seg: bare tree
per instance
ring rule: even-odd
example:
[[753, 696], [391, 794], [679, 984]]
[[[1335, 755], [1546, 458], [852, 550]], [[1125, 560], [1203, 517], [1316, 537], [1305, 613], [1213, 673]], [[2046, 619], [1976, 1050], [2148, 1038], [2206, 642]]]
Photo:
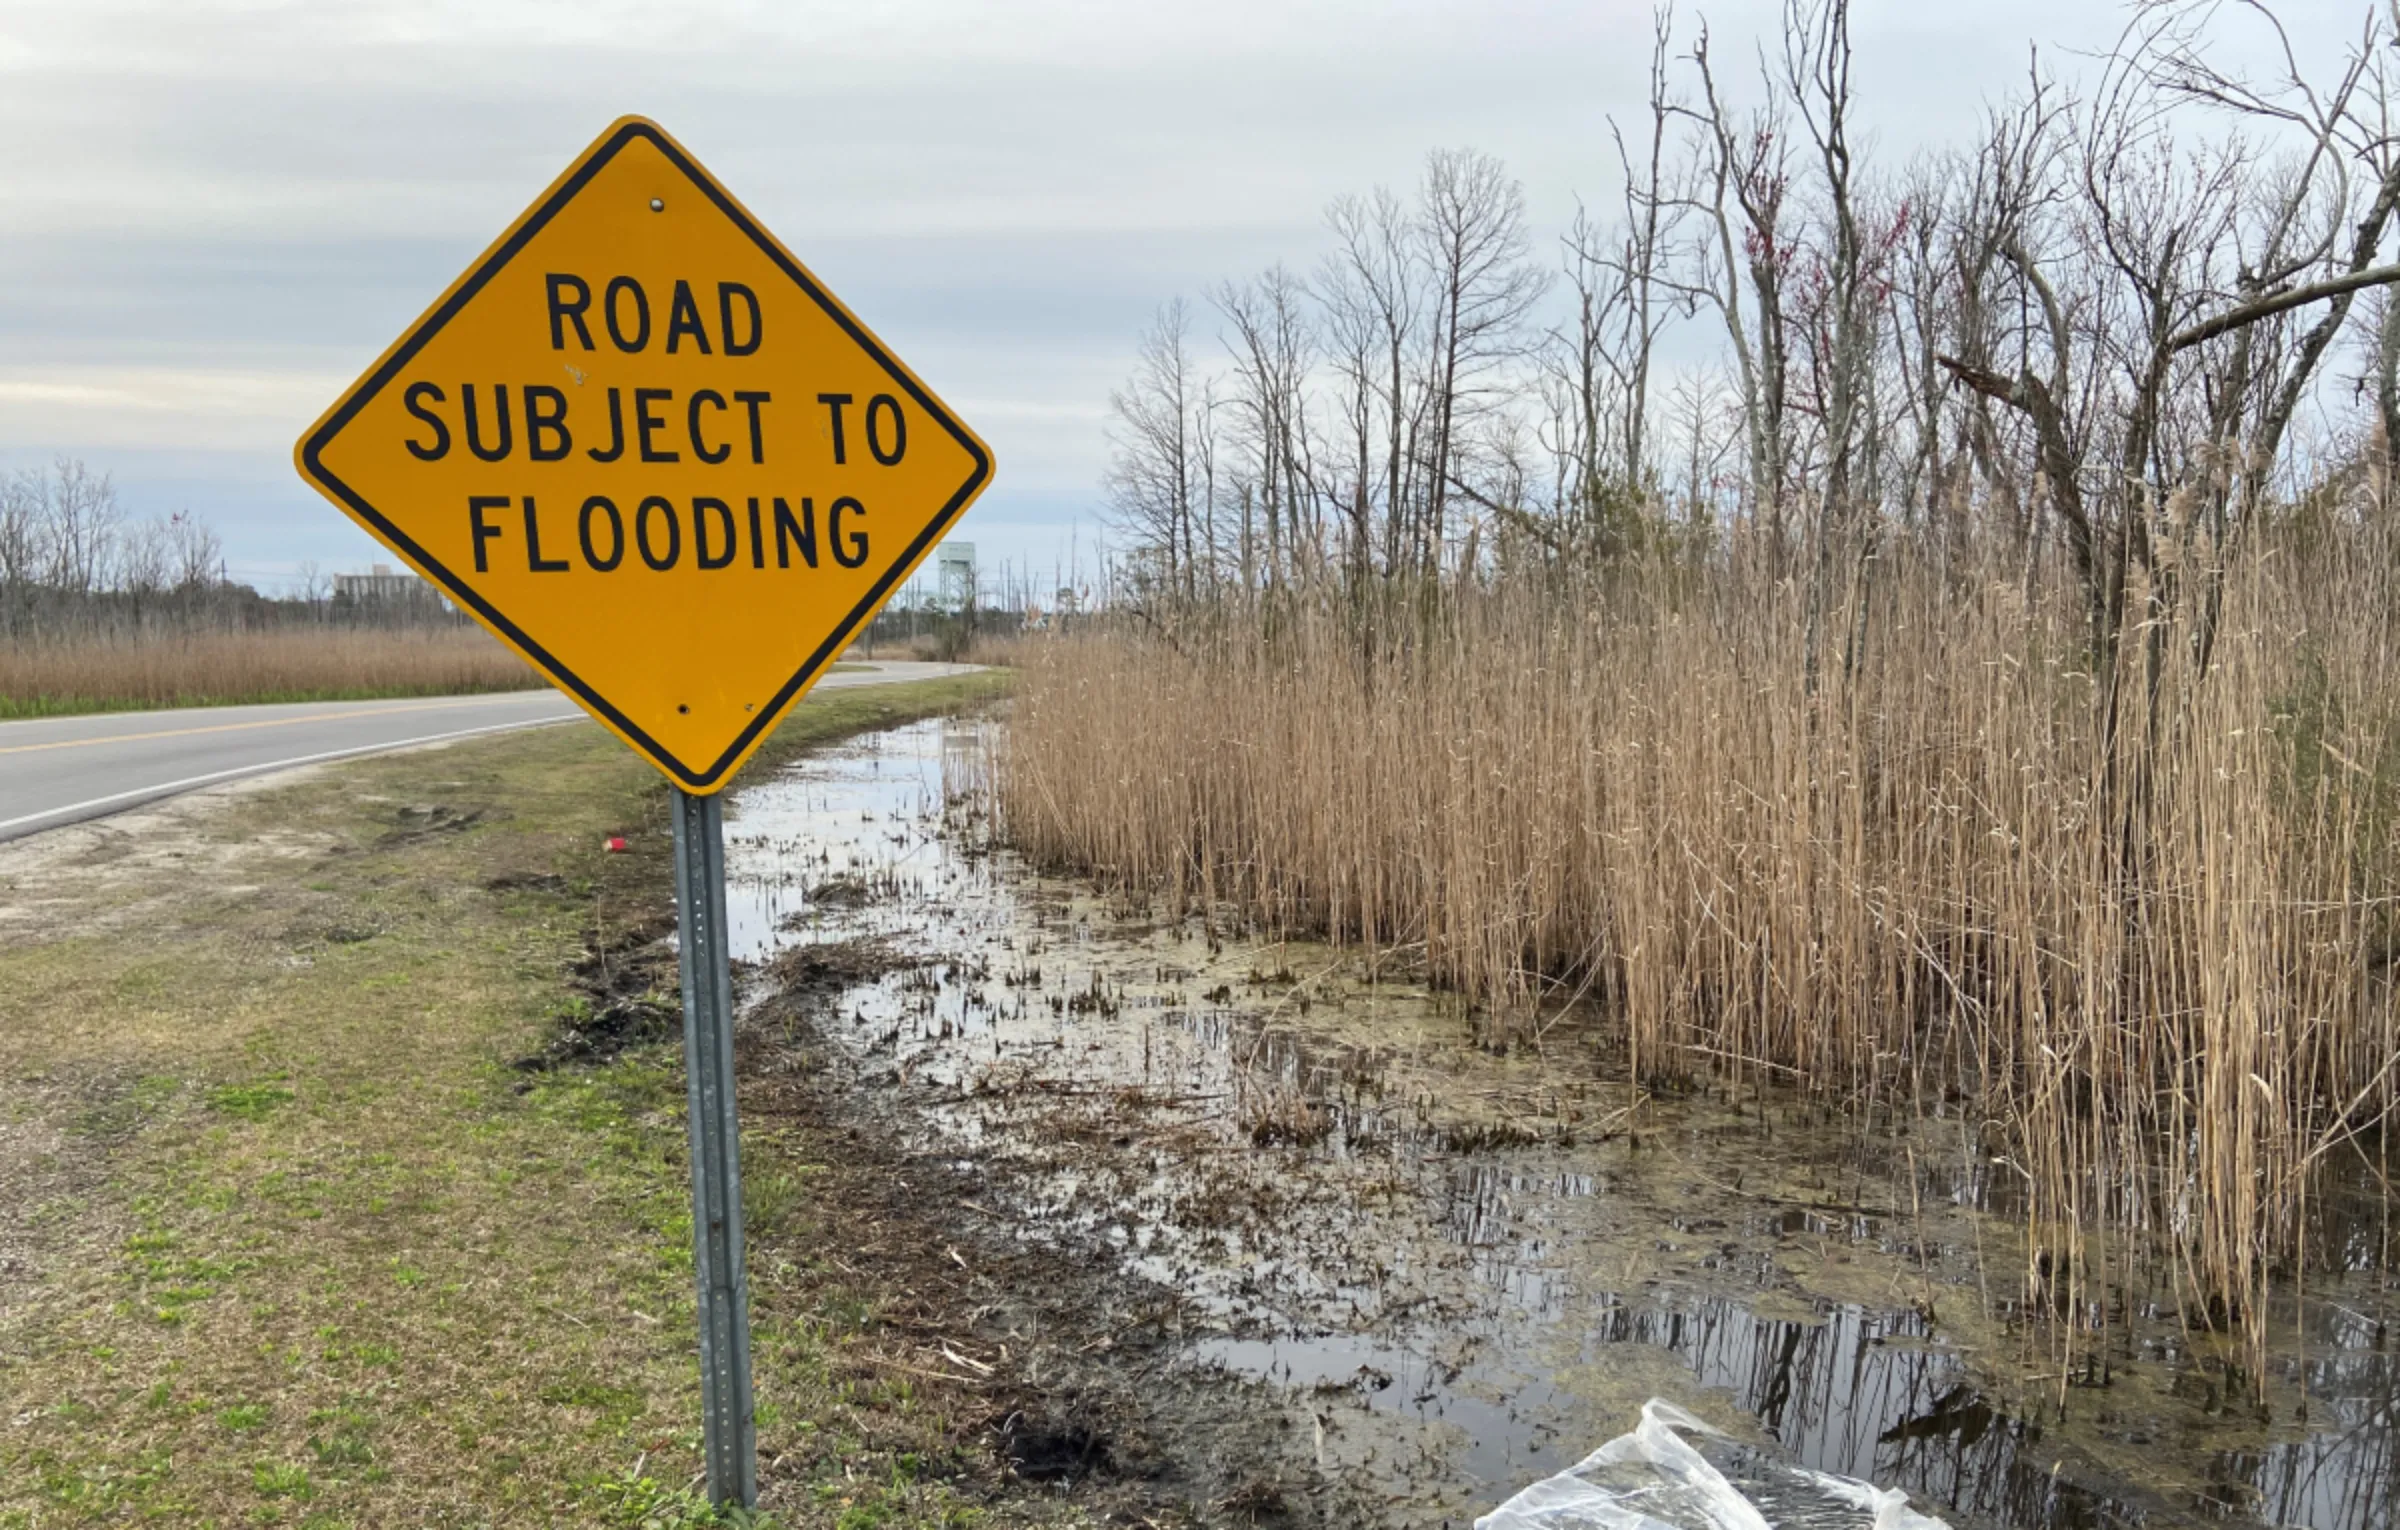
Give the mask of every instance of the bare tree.
[[[1328, 309], [1338, 354], [1355, 354], [1363, 392], [1356, 401], [1363, 414], [1342, 411], [1378, 440], [1360, 448], [1360, 494], [1381, 499], [1381, 563], [1386, 574], [1401, 570], [1425, 461], [1420, 444], [1430, 400], [1419, 355], [1428, 327], [1429, 296], [1423, 288], [1424, 270], [1414, 257], [1411, 220], [1392, 193], [1380, 189], [1367, 199], [1340, 198], [1328, 210], [1328, 222], [1339, 243], [1320, 282], [1320, 294]], [[1371, 489], [1363, 481], [1370, 473], [1376, 481]]]
[[1290, 271], [1278, 264], [1247, 284], [1221, 284], [1212, 299], [1230, 327], [1226, 340], [1233, 361], [1226, 405], [1237, 421], [1264, 530], [1262, 577], [1269, 589], [1285, 578], [1296, 564], [1321, 552], [1315, 515], [1317, 503], [1309, 461], [1305, 389], [1314, 344], [1305, 288]]
[[173, 555], [168, 525], [156, 519], [144, 519], [122, 529], [116, 540], [112, 582], [117, 590], [132, 597], [136, 611], [169, 588], [172, 579]]
[[1786, 545], [1789, 341], [1784, 288], [1795, 254], [1785, 212], [1792, 181], [1780, 114], [1773, 103], [1739, 119], [1721, 94], [1713, 66], [1708, 30], [1702, 26], [1690, 56], [1703, 91], [1694, 115], [1705, 137], [1703, 181], [1694, 202], [1715, 235], [1703, 244], [1691, 289], [1716, 309], [1726, 332], [1743, 401], [1751, 512], [1765, 520], [1776, 558], [1782, 559]]
[[61, 458], [55, 463], [46, 495], [48, 569], [44, 580], [54, 588], [81, 595], [93, 593], [105, 585], [122, 515], [110, 476], [104, 473], [95, 475], [79, 460]]
[[[1873, 270], [1889, 252], [1890, 238], [1871, 241], [1862, 229], [1849, 127], [1853, 57], [1848, 28], [1848, 0], [1786, 0], [1784, 83], [1817, 154], [1829, 247], [1816, 252], [1803, 293], [1807, 310], [1802, 330], [1826, 461], [1812, 526], [1812, 569], [1804, 641], [1804, 676], [1813, 688], [1819, 671], [1822, 632], [1833, 600], [1832, 581], [1838, 543], [1848, 542], [1860, 529], [1853, 474], [1880, 314]], [[1858, 542], [1862, 571], [1868, 542]]]
[[1188, 599], [1197, 593], [1199, 562], [1195, 531], [1196, 468], [1194, 440], [1197, 372], [1189, 348], [1189, 311], [1179, 298], [1161, 308], [1137, 346], [1137, 368], [1131, 382], [1110, 396], [1115, 448], [1105, 482], [1112, 510], [1138, 544], [1158, 551], [1165, 588]]
[[[1374, 574], [1378, 502], [1386, 480], [1386, 466], [1379, 454], [1385, 441], [1386, 393], [1381, 383], [1385, 337], [1384, 313], [1372, 286], [1346, 250], [1324, 261], [1312, 289], [1322, 312], [1322, 342], [1332, 377], [1331, 437], [1319, 486], [1343, 524], [1346, 572], [1354, 593], [1362, 594]], [[1352, 206], [1337, 202], [1327, 219], [1340, 234]]]
[[1634, 144], [1612, 117], [1610, 130], [1622, 180], [1621, 224], [1607, 224], [1583, 208], [1566, 238], [1566, 273], [1575, 304], [1570, 329], [1554, 332], [1553, 367], [1568, 386], [1568, 407], [1554, 411], [1553, 450], [1564, 457], [1566, 469], [1557, 496], [1565, 542], [1592, 548], [1617, 546], [1627, 528], [1617, 523], [1657, 489], [1651, 458], [1653, 365], [1659, 338], [1676, 318], [1689, 315], [1695, 297], [1668, 272], [1680, 221], [1692, 203], [1688, 191], [1669, 183], [1685, 173], [1669, 165], [1674, 128], [1682, 114], [1667, 87], [1674, 16], [1671, 7], [1662, 6], [1655, 14], [1644, 128]]
[[32, 472], [16, 472], [0, 478], [0, 635], [19, 631], [28, 614], [37, 582], [47, 567], [47, 507], [44, 480]]
[[1501, 386], [1501, 367], [1524, 353], [1524, 323], [1547, 283], [1545, 275], [1529, 263], [1522, 189], [1493, 157], [1470, 150], [1437, 151], [1428, 158], [1418, 218], [1429, 280], [1432, 322], [1425, 507], [1413, 562], [1425, 576], [1439, 575], [1448, 533], [1448, 506], [1459, 479], [1464, 434]]
[[187, 593], [205, 591], [218, 583], [222, 577], [223, 547], [220, 537], [206, 522], [186, 508], [171, 515], [166, 524], [168, 538], [171, 544], [172, 580], [176, 589]]
[[[2089, 106], [2074, 114], [2068, 241], [2044, 252], [2029, 225], [2043, 199], [2026, 186], [1995, 199], [1985, 239], [2006, 261], [2041, 320], [2026, 336], [2028, 351], [2048, 358], [2009, 377], [1985, 361], [1950, 355], [1940, 363], [1971, 390], [2019, 411], [2033, 427], [2038, 463], [2084, 590], [2095, 657], [2108, 666], [2128, 621], [2131, 580], [2156, 568], [2161, 539], [2176, 542], [2178, 568], [2218, 568], [2273, 482], [2295, 412], [2317, 384], [2358, 292], [2400, 280], [2400, 265], [2375, 264], [2400, 204], [2400, 168], [2383, 127], [2382, 26], [2371, 21], [2342, 77], [2324, 94], [2311, 87], [2284, 49], [2284, 76], [2270, 88], [2214, 71], [2195, 39], [2200, 7], [2154, 3], [2139, 10]], [[2299, 152], [2281, 167], [2238, 138], [2178, 143], [2167, 132], [2179, 108], [2195, 104], [2288, 132]], [[2179, 598], [2175, 579], [2147, 581], [2150, 607]], [[1998, 140], [1985, 154], [2005, 174], [2016, 154]], [[2085, 462], [2102, 448], [2113, 471], [2092, 478]], [[2238, 6], [2282, 34], [2265, 5]], [[2211, 558], [2190, 556], [2204, 538]]]

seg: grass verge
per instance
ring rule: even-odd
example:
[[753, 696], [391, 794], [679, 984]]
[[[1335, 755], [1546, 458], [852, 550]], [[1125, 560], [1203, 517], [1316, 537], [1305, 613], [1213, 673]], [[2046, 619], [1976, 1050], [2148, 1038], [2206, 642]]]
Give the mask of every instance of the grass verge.
[[[347, 764], [286, 784], [25, 842], [0, 857], [0, 1528], [150, 1521], [189, 1525], [699, 1525], [717, 1522], [691, 1490], [699, 1469], [679, 1053], [660, 1042], [590, 1067], [518, 1072], [572, 1011], [566, 974], [658, 901], [668, 872], [665, 792], [653, 773], [598, 730], [560, 728]], [[872, 1343], [887, 1294], [849, 1282], [820, 1256], [826, 1232], [804, 1190], [815, 1168], [781, 1138], [744, 1143], [764, 1211], [754, 1260], [774, 1271], [755, 1307], [763, 1475], [774, 1522], [864, 1527], [1054, 1517], [1065, 1510], [981, 1491], [965, 1421], [907, 1382], [844, 1363], [850, 1346]], [[801, 706], [770, 745], [771, 756], [990, 697], [1000, 680], [972, 678], [826, 694]], [[630, 838], [632, 855], [601, 854], [610, 832]]]

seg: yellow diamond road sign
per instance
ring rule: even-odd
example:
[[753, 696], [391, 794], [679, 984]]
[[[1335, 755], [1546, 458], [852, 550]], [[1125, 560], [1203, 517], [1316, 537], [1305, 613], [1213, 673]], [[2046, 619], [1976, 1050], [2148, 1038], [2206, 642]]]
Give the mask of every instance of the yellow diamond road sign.
[[630, 116], [611, 126], [299, 441], [300, 473], [689, 792], [716, 792], [954, 522], [991, 478], [990, 451], [698, 163], [654, 123]]

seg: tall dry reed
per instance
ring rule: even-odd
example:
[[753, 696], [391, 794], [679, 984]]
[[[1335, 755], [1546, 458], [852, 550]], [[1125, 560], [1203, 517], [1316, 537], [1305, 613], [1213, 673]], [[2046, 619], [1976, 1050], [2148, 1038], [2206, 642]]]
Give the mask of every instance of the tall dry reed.
[[393, 629], [292, 626], [249, 633], [152, 634], [0, 643], [0, 717], [111, 709], [245, 702], [463, 693], [528, 688], [543, 683], [529, 667], [482, 631], [474, 628]]
[[1802, 597], [1739, 561], [1564, 585], [1533, 576], [1478, 583], [1414, 622], [1408, 644], [1366, 643], [1353, 608], [1271, 601], [1263, 615], [1030, 645], [998, 776], [1006, 832], [1036, 858], [1185, 906], [1234, 904], [1276, 927], [1417, 952], [1431, 973], [1495, 1005], [1587, 991], [1620, 1017], [1642, 1074], [1753, 1069], [1895, 1104], [1965, 1098], [2024, 1187], [2047, 1300], [2076, 1300], [2133, 1248], [2169, 1254], [2194, 1321], [2238, 1323], [2306, 1252], [2301, 1209], [2312, 1174], [2394, 1106], [2394, 809], [2400, 778], [2381, 567], [2334, 569], [2286, 548], [2228, 574], [2221, 609], [2164, 590], [2109, 672], [2094, 674], [2072, 601], [2029, 597], [2021, 575], [1964, 580], [1896, 556], [1869, 568], [1813, 695], [1804, 672]]

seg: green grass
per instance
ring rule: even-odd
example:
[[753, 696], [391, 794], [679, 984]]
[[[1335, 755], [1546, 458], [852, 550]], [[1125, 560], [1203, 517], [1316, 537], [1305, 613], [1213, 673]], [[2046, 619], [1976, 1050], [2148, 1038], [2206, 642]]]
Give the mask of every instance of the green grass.
[[[653, 1045], [597, 1067], [528, 1076], [509, 1066], [549, 1036], [588, 932], [655, 906], [667, 873], [666, 791], [657, 775], [599, 730], [560, 728], [354, 763], [217, 805], [182, 829], [108, 839], [71, 861], [13, 852], [0, 881], [52, 911], [38, 927], [0, 926], [0, 1121], [0, 1200], [30, 1257], [0, 1283], [1, 1530], [86, 1524], [704, 1526], [730, 1523], [687, 1490], [700, 1464], [679, 1049]], [[946, 1525], [1073, 1516], [1054, 1500], [977, 1497], [972, 1426], [848, 1356], [875, 1343], [888, 1296], [826, 1271], [811, 1165], [781, 1136], [747, 1141], [758, 1384], [773, 1524]], [[827, 693], [799, 707], [752, 770], [855, 731], [980, 702], [1005, 682], [979, 677]], [[400, 804], [486, 810], [459, 831], [387, 840]], [[10, 1159], [10, 1143], [43, 1139], [56, 1151]], [[602, 855], [609, 832], [628, 835], [634, 855]], [[325, 939], [340, 929], [376, 929], [373, 940]]]

